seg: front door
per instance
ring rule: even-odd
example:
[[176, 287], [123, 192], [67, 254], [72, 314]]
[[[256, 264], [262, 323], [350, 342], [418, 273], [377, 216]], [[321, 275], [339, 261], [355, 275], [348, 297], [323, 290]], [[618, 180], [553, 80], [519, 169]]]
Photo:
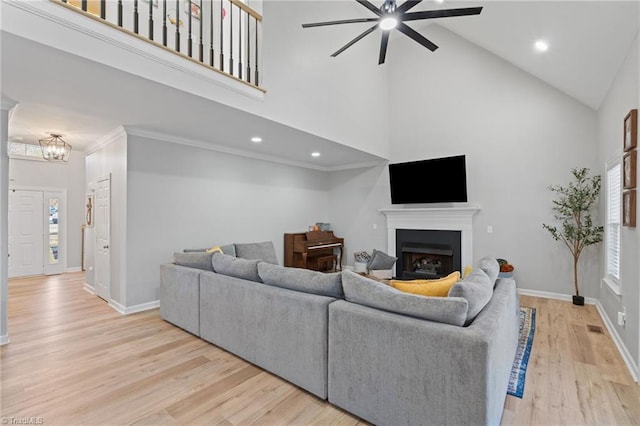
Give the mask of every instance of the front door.
[[44, 212], [43, 201], [43, 192], [39, 191], [9, 190], [9, 212], [8, 219], [9, 223], [8, 232], [9, 244], [8, 277], [14, 277], [43, 274], [43, 257], [44, 253], [43, 238]]
[[107, 301], [110, 301], [110, 176], [97, 182], [95, 201], [95, 286], [95, 290], [97, 295]]

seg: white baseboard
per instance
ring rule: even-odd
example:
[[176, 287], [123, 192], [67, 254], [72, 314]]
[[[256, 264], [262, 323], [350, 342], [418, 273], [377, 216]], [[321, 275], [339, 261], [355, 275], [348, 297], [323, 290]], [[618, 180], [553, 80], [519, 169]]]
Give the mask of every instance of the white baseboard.
[[85, 281], [83, 288], [86, 291], [93, 295], [95, 295], [95, 288], [87, 283]]
[[[639, 382], [640, 372], [632, 357], [620, 336], [609, 318], [606, 314], [603, 307], [598, 299], [585, 297], [585, 304], [595, 305], [595, 306], [602, 320], [610, 334], [631, 375], [635, 382]], [[572, 301], [572, 295], [557, 293], [525, 289], [518, 289], [518, 294], [567, 301]]]
[[154, 301], [142, 304], [130, 306], [131, 307], [126, 307], [115, 301], [110, 301], [109, 304], [110, 306], [123, 315], [127, 315], [157, 308], [160, 306], [159, 300]]
[[0, 336], [0, 346], [5, 345], [9, 343], [10, 343], [9, 337], [8, 334], [5, 334]]
[[[523, 295], [545, 298], [567, 301], [572, 301], [572, 295], [559, 293], [549, 292], [534, 290], [524, 289], [518, 288], [517, 290], [518, 294]], [[585, 297], [585, 304], [596, 305], [598, 301], [595, 298]]]
[[638, 367], [635, 363], [632, 357], [617, 331], [614, 325], [609, 318], [599, 300], [598, 302], [597, 300], [596, 307], [603, 321], [619, 351], [634, 381], [638, 383], [640, 378], [640, 371]]
[[78, 272], [82, 272], [82, 268], [80, 267], [70, 267], [72, 268], [67, 268], [66, 271], [68, 273]]

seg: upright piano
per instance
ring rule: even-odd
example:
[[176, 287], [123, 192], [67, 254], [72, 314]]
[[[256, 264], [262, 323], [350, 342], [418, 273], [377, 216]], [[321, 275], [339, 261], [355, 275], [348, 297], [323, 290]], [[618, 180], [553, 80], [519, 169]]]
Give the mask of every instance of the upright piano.
[[[323, 271], [338, 270], [342, 269], [342, 263], [344, 244], [344, 239], [335, 236], [332, 231], [311, 231], [300, 233], [288, 233], [284, 234], [284, 266], [293, 267]], [[334, 250], [339, 251], [336, 255]]]

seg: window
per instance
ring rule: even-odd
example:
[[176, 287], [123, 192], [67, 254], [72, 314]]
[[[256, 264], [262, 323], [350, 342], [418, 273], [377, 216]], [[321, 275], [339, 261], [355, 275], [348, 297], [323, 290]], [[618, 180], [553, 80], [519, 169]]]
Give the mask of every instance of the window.
[[18, 142], [8, 142], [8, 156], [11, 158], [38, 160], [44, 161], [42, 154], [42, 150], [40, 146], [36, 145], [26, 144]]
[[605, 236], [606, 254], [605, 263], [606, 271], [604, 280], [616, 294], [621, 294], [619, 281], [620, 279], [620, 238], [621, 216], [621, 167], [619, 159], [607, 168], [606, 179], [606, 219]]

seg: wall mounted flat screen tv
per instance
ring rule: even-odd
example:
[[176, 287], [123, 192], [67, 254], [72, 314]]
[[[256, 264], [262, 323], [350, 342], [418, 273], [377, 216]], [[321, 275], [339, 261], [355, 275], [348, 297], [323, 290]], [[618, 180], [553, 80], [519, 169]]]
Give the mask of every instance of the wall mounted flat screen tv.
[[456, 202], [467, 202], [466, 166], [465, 155], [431, 159], [419, 161], [389, 164], [389, 172], [392, 204], [410, 204]]

